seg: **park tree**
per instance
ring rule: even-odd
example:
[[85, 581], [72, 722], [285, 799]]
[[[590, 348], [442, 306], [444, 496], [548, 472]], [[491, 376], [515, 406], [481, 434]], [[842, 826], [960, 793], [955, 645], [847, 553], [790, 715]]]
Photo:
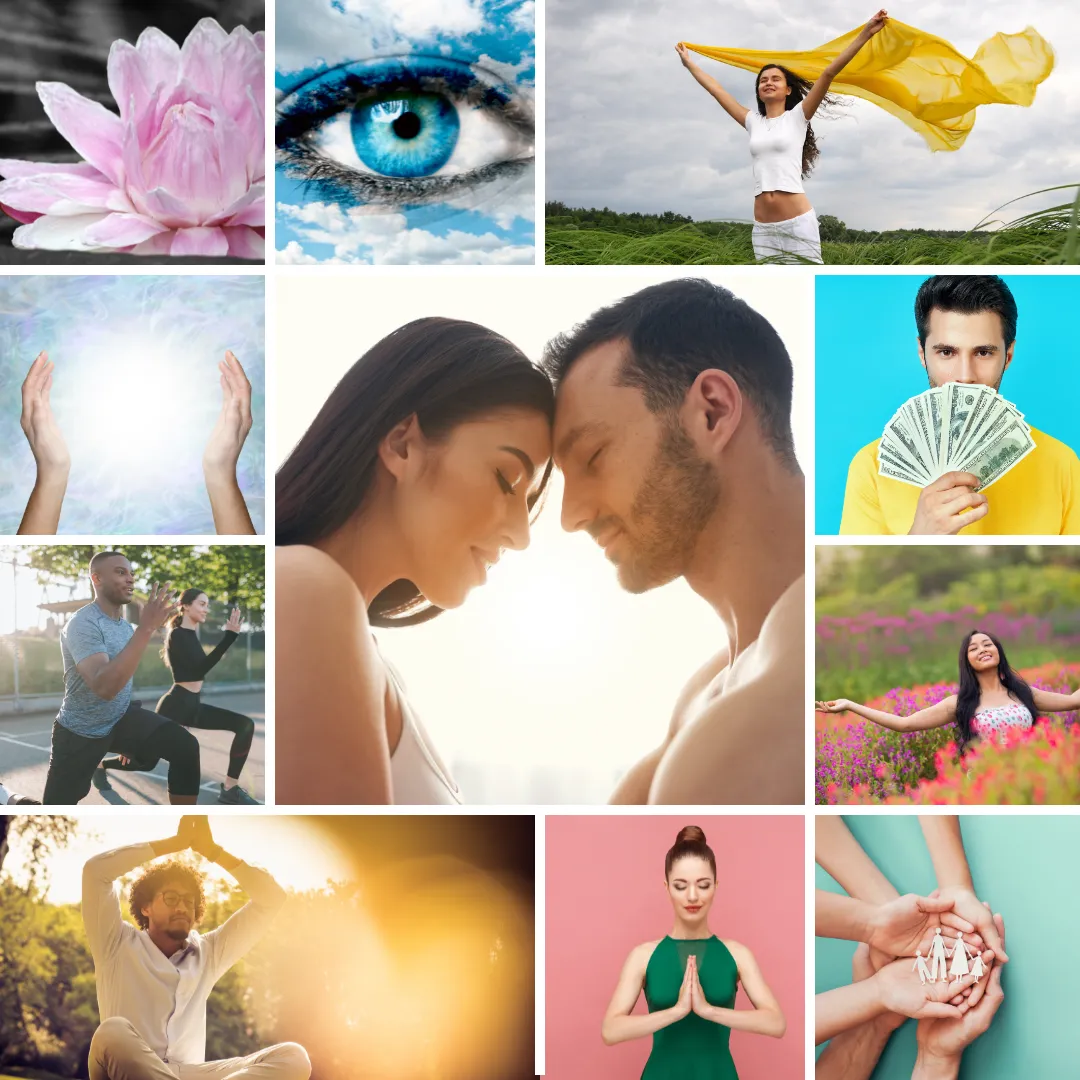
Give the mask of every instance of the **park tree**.
[[[132, 563], [138, 588], [145, 591], [152, 583], [170, 581], [179, 591], [192, 586], [202, 589], [211, 599], [240, 607], [251, 625], [262, 625], [265, 603], [265, 548], [261, 545], [200, 546], [119, 544], [118, 548]], [[87, 578], [89, 560], [99, 548], [87, 545], [30, 545], [8, 551], [22, 558], [25, 564], [45, 575], [73, 581]]]
[[820, 238], [823, 242], [842, 242], [847, 239], [847, 225], [835, 215], [823, 214], [818, 218]]

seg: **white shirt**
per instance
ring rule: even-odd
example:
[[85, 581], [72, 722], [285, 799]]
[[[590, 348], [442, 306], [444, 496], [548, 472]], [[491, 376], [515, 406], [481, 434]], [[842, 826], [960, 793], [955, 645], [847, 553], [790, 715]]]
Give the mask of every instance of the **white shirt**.
[[252, 899], [218, 928], [205, 934], [190, 931], [187, 947], [167, 958], [145, 932], [122, 920], [116, 878], [156, 857], [151, 844], [138, 844], [112, 850], [89, 860], [83, 870], [82, 915], [95, 967], [100, 1021], [120, 1016], [130, 1021], [148, 1045], [165, 1063], [198, 1064], [205, 1062], [206, 1036], [206, 1002], [217, 980], [255, 944], [285, 901], [287, 895], [267, 872], [241, 862], [229, 872]]
[[756, 196], [764, 191], [804, 192], [802, 180], [802, 151], [808, 124], [801, 102], [777, 117], [772, 118], [764, 117], [757, 112], [756, 106], [748, 110], [744, 123], [749, 136]]

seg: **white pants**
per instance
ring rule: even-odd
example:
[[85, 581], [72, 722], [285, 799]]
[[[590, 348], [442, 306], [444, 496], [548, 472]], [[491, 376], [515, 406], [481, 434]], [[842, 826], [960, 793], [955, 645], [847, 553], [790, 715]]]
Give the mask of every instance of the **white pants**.
[[758, 261], [769, 258], [777, 262], [796, 263], [804, 261], [822, 264], [819, 228], [816, 212], [812, 209], [793, 218], [777, 222], [755, 222], [752, 231], [752, 240], [755, 257]]
[[130, 1022], [122, 1017], [113, 1017], [103, 1022], [92, 1037], [89, 1056], [89, 1080], [215, 1080], [308, 1080], [311, 1073], [310, 1059], [303, 1047], [295, 1043], [281, 1043], [247, 1056], [195, 1064], [165, 1063], [149, 1046]]

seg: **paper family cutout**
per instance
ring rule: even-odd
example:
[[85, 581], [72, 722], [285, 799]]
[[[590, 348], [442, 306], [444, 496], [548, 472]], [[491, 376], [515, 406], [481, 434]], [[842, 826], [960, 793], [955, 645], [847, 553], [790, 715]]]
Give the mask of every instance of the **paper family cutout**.
[[[985, 973], [985, 966], [982, 960], [981, 953], [964, 942], [962, 932], [957, 931], [957, 941], [952, 950], [947, 948], [939, 926], [935, 931], [929, 952], [930, 966], [921, 954], [921, 950], [917, 950], [913, 970], [917, 970], [922, 984], [945, 981], [948, 975], [956, 982], [969, 974], [975, 978], [976, 984]], [[949, 958], [953, 959], [951, 965], [946, 964]]]

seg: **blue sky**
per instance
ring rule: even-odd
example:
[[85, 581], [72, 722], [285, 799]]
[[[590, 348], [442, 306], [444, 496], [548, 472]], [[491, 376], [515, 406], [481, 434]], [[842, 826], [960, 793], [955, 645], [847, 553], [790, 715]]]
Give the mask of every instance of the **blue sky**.
[[[363, 78], [366, 63], [381, 58], [446, 58], [449, 63], [468, 66], [478, 76], [531, 109], [534, 80], [534, 1], [526, 0], [281, 0], [277, 9], [277, 67], [275, 78], [280, 108], [289, 108], [290, 95], [317, 75], [344, 67]], [[534, 259], [534, 171], [531, 165], [515, 177], [472, 186], [449, 202], [426, 206], [360, 205], [339, 201], [336, 196], [278, 168], [276, 175], [276, 246], [278, 263], [532, 263]], [[458, 149], [469, 152], [470, 161], [498, 162], [505, 140], [498, 131], [503, 122], [483, 108], [460, 106], [464, 116]]]

